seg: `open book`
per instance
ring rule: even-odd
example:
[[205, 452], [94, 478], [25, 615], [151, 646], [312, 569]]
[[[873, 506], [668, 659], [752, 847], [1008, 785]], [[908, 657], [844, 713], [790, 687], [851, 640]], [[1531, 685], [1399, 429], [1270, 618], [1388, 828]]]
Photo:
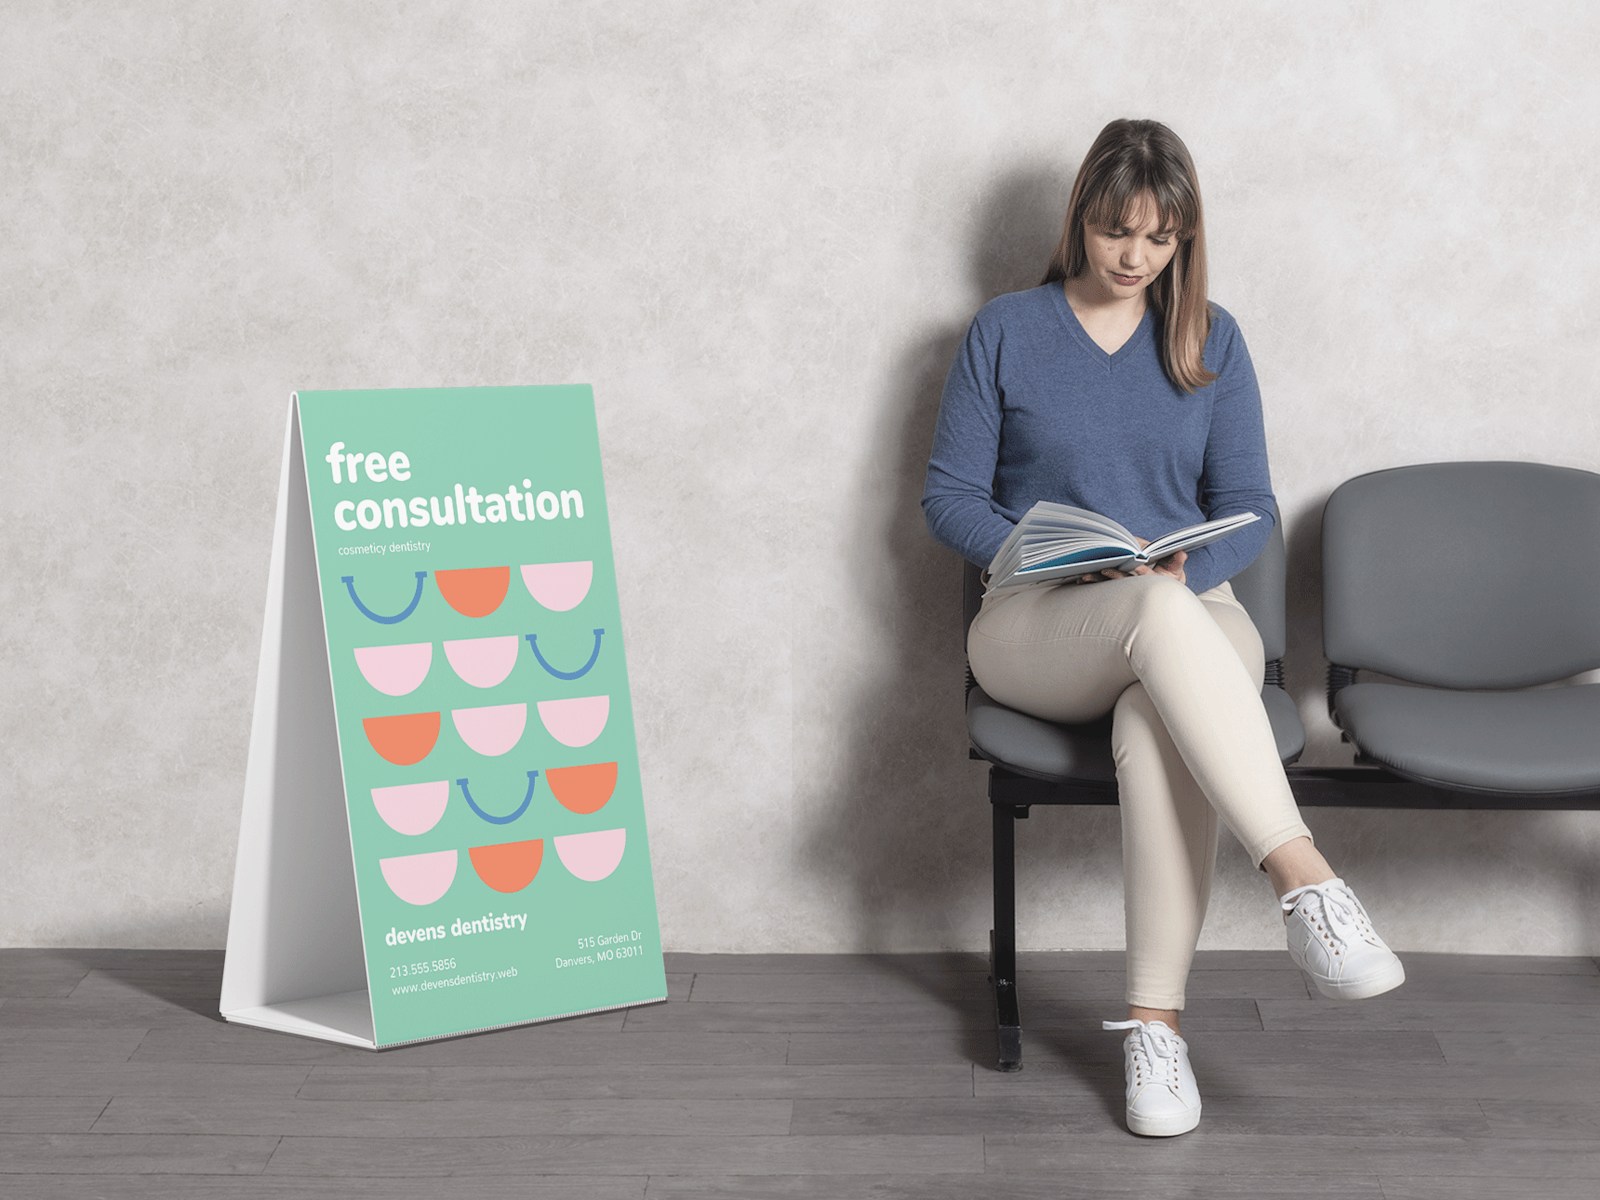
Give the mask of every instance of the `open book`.
[[990, 565], [990, 591], [1046, 582], [1062, 582], [1107, 569], [1132, 570], [1141, 564], [1148, 565], [1181, 550], [1185, 551], [1216, 541], [1235, 530], [1260, 519], [1257, 513], [1245, 512], [1174, 531], [1140, 548], [1137, 539], [1115, 520], [1093, 511], [1041, 500], [1029, 510], [1000, 547]]

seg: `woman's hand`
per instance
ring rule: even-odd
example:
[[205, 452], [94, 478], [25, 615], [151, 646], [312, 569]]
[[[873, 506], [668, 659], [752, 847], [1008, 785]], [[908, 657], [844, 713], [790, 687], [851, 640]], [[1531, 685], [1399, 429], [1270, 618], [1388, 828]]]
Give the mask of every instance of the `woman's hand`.
[[[1130, 572], [1114, 569], [1105, 569], [1094, 575], [1079, 576], [1078, 582], [1083, 583], [1099, 581], [1102, 576], [1109, 579], [1120, 578], [1127, 575], [1164, 574], [1171, 576], [1181, 583], [1187, 582], [1183, 565], [1187, 556], [1186, 551], [1180, 551], [1158, 560], [1155, 567], [1142, 564]], [[1150, 544], [1149, 540], [1135, 535], [1136, 540], [1141, 548]]]

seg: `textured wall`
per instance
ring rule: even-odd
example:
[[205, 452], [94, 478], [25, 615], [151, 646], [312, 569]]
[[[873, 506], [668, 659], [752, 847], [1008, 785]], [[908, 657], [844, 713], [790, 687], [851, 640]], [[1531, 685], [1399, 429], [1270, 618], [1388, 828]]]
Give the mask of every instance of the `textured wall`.
[[[1258, 370], [1291, 567], [1290, 682], [1311, 734], [1307, 764], [1348, 761], [1324, 713], [1317, 598], [1319, 506], [1341, 478], [1410, 461], [1501, 457], [1597, 466], [1597, 12], [1576, 4], [941, 4], [873, 4], [305, 4], [12, 4], [0, 29], [0, 338], [7, 448], [0, 530], [4, 748], [0, 944], [221, 946], [225, 935], [285, 406], [291, 389], [590, 381], [596, 390], [664, 941], [678, 951], [837, 951], [983, 947], [988, 926], [988, 818], [981, 767], [964, 756], [958, 560], [928, 537], [918, 502], [944, 372], [971, 313], [990, 296], [1038, 282], [1080, 157], [1107, 119], [1148, 115], [1172, 124], [1195, 154], [1208, 209], [1213, 296], [1240, 319]], [[1398, 949], [1596, 953], [1600, 815], [1307, 811], [1320, 844]], [[1029, 947], [1120, 947], [1123, 935], [1118, 812], [1036, 810], [1020, 846], [1021, 939]], [[1202, 948], [1282, 946], [1270, 888], [1226, 836]]]

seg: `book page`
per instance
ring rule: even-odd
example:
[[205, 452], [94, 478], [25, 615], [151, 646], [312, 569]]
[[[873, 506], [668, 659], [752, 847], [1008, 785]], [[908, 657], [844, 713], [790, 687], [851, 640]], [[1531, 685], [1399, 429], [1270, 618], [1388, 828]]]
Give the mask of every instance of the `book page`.
[[1167, 556], [1180, 550], [1192, 549], [1220, 539], [1235, 530], [1260, 519], [1259, 514], [1248, 512], [1220, 518], [1173, 532], [1153, 541], [1143, 549], [1145, 556], [1152, 560]]

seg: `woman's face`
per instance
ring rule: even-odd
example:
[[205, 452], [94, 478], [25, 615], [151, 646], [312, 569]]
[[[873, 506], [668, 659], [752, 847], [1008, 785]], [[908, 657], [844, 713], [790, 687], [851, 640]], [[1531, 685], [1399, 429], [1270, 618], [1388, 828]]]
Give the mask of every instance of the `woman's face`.
[[1089, 282], [1095, 284], [1106, 300], [1134, 300], [1165, 269], [1179, 247], [1175, 229], [1161, 229], [1159, 210], [1149, 193], [1143, 193], [1135, 202], [1123, 225], [1103, 227], [1084, 221], [1084, 238]]

